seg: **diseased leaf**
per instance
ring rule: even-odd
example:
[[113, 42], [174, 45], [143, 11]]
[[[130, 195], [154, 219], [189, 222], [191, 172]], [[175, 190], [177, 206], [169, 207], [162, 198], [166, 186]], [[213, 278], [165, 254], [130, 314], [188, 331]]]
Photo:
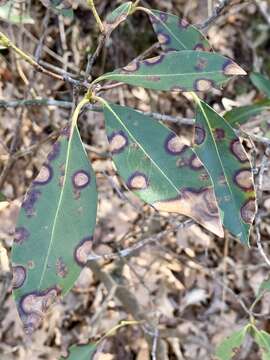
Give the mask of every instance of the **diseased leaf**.
[[229, 124], [207, 104], [201, 101], [197, 108], [195, 128], [195, 145], [194, 150], [207, 169], [213, 181], [215, 193], [219, 207], [223, 214], [223, 224], [230, 232], [241, 240], [244, 244], [249, 244], [249, 238], [250, 228], [255, 216], [256, 210], [256, 203], [253, 176], [249, 159], [239, 139]]
[[[209, 51], [211, 47], [208, 41], [201, 32], [192, 25], [188, 23], [185, 19], [182, 19], [177, 16], [171, 14], [156, 10], [148, 10], [145, 12], [149, 13], [149, 17], [153, 26], [154, 30], [161, 45], [164, 51], [196, 50], [205, 51]], [[206, 66], [202, 61], [201, 66], [202, 67]]]
[[180, 52], [174, 51], [155, 57], [141, 61], [134, 61], [125, 67], [103, 75], [94, 81], [96, 82], [103, 80], [114, 80], [123, 82], [132, 85], [157, 90], [184, 91], [208, 91], [214, 87], [219, 87], [223, 84], [233, 75], [246, 75], [245, 71], [231, 60], [223, 56], [213, 53], [198, 51], [185, 50]]
[[16, 229], [12, 253], [13, 271], [13, 291], [19, 314], [28, 333], [33, 332], [39, 325], [45, 312], [58, 296], [66, 294], [73, 285], [88, 257], [91, 252], [92, 240], [96, 218], [97, 196], [95, 175], [91, 167], [86, 153], [83, 147], [77, 127], [73, 131], [70, 135], [69, 127], [65, 129], [41, 169], [39, 174], [32, 184], [22, 204]]
[[270, 79], [266, 77], [259, 73], [253, 72], [252, 74], [251, 72], [250, 78], [254, 86], [256, 86], [258, 90], [262, 92], [268, 97], [270, 97]]
[[5, 21], [16, 24], [18, 23], [25, 24], [34, 24], [34, 20], [30, 16], [27, 10], [26, 9], [26, 4], [12, 0], [11, 0], [7, 2], [2, 6], [0, 6], [0, 18]]
[[254, 327], [253, 327], [255, 331], [254, 336], [254, 338], [260, 349], [262, 353], [262, 360], [270, 360], [270, 334], [269, 334], [263, 330], [259, 330]]
[[255, 103], [252, 105], [244, 106], [232, 109], [225, 114], [224, 117], [229, 123], [232, 127], [238, 128], [248, 122], [251, 118], [256, 116], [260, 114], [265, 111], [270, 111], [270, 99], [266, 99]]
[[120, 175], [124, 180], [128, 188], [134, 191], [136, 195], [159, 211], [172, 212], [186, 215], [192, 218], [206, 228], [219, 236], [223, 237], [223, 230], [216, 201], [213, 190], [213, 185], [206, 170], [192, 149], [185, 144], [175, 133], [151, 118], [129, 108], [111, 104], [107, 104], [104, 110], [107, 134], [113, 159]]
[[74, 345], [69, 348], [69, 350], [68, 355], [65, 357], [61, 357], [61, 359], [59, 360], [92, 360], [95, 354], [97, 348], [97, 344], [93, 343], [94, 344], [90, 344]]
[[132, 2], [130, 1], [123, 4], [118, 7], [106, 17], [104, 24], [106, 34], [110, 34], [115, 28], [117, 28], [121, 22], [125, 21], [129, 14], [132, 7]]
[[237, 349], [242, 345], [245, 338], [246, 332], [246, 327], [242, 329], [234, 332], [221, 343], [218, 347], [216, 351], [215, 356], [220, 360], [231, 360], [235, 354]]

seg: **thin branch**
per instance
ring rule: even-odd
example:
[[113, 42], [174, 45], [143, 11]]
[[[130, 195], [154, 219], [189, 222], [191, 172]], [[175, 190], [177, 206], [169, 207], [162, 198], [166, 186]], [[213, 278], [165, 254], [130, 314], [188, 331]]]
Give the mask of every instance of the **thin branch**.
[[212, 15], [206, 19], [203, 23], [196, 25], [196, 27], [202, 30], [205, 29], [218, 18], [225, 9], [227, 7], [230, 5], [232, 5], [232, 0], [221, 0], [218, 5], [214, 8]]
[[155, 333], [153, 337], [153, 342], [151, 354], [152, 360], [157, 360], [157, 347], [159, 334], [159, 330], [157, 329], [155, 329]]
[[19, 56], [35, 68], [35, 70], [53, 78], [57, 80], [65, 81], [77, 86], [88, 88], [90, 84], [86, 83], [83, 81], [75, 80], [65, 73], [61, 75], [58, 74], [48, 70], [35, 61], [31, 56], [27, 54], [15, 45], [6, 35], [1, 32], [0, 33], [0, 44], [15, 51]]
[[[72, 107], [72, 102], [70, 101], [65, 101], [50, 99], [44, 98], [42, 99], [37, 99], [15, 100], [0, 100], [0, 108], [6, 108], [6, 109], [10, 108], [38, 106], [54, 106], [69, 109], [73, 108]], [[102, 111], [101, 107], [90, 104], [86, 105], [86, 109], [93, 111], [100, 112]]]
[[188, 228], [194, 224], [193, 220], [189, 219], [184, 222], [177, 225], [173, 228], [168, 230], [165, 230], [159, 233], [141, 240], [136, 243], [130, 247], [116, 252], [105, 254], [100, 255], [96, 254], [93, 254], [88, 257], [88, 261], [99, 260], [103, 259], [104, 260], [111, 260], [119, 258], [124, 257], [130, 256], [134, 252], [139, 250], [152, 242], [158, 242], [165, 236], [172, 232], [174, 232], [180, 229]]
[[99, 27], [101, 33], [104, 33], [105, 29], [103, 24], [96, 9], [94, 2], [94, 0], [87, 0], [87, 3], [91, 10]]
[[173, 122], [174, 123], [184, 125], [194, 125], [195, 121], [194, 119], [181, 117], [175, 117], [168, 115], [158, 113], [154, 112], [141, 112], [145, 115], [151, 116], [152, 117], [158, 120], [163, 121]]
[[85, 73], [85, 79], [87, 80], [89, 77], [92, 70], [92, 68], [96, 60], [99, 56], [106, 42], [107, 38], [106, 34], [104, 33], [102, 33], [99, 38], [98, 45], [95, 51], [91, 56], [89, 53], [87, 65]]

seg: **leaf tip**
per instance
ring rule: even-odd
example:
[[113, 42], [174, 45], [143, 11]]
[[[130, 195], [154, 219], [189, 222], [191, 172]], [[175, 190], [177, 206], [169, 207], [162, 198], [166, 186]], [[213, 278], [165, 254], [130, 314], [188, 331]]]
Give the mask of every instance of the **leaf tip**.
[[224, 64], [223, 71], [225, 75], [227, 75], [231, 76], [238, 75], [247, 75], [247, 72], [237, 64], [234, 62], [230, 60], [229, 60]]

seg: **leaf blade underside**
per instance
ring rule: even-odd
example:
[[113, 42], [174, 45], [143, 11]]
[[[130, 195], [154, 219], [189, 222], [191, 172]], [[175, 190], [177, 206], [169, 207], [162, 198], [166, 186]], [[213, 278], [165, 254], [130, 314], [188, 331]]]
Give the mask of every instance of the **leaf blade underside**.
[[13, 292], [18, 310], [27, 332], [31, 333], [38, 327], [46, 311], [59, 295], [65, 295], [73, 285], [86, 261], [87, 256], [91, 251], [92, 239], [96, 218], [97, 196], [95, 176], [80, 138], [77, 126], [71, 134], [67, 128], [54, 145], [52, 150], [37, 177], [33, 182], [22, 204], [15, 232], [15, 238], [12, 251], [13, 273]]
[[250, 228], [255, 216], [256, 210], [256, 197], [253, 176], [249, 159], [239, 139], [236, 135], [234, 131], [226, 121], [209, 106], [201, 100], [197, 110], [195, 128], [195, 144], [194, 149], [197, 155], [206, 167], [213, 181], [215, 192], [219, 207], [223, 213], [223, 224], [229, 231], [240, 239], [245, 244], [249, 244], [249, 238]]
[[107, 134], [113, 159], [119, 173], [128, 187], [132, 191], [144, 201], [160, 211], [173, 212], [189, 216], [206, 228], [219, 236], [223, 237], [223, 229], [220, 221], [220, 217], [213, 191], [213, 185], [207, 172], [190, 147], [186, 146], [178, 136], [160, 123], [132, 109], [113, 104], [107, 105], [104, 109]]
[[184, 19], [179, 18], [178, 16], [157, 10], [152, 10], [147, 11], [154, 30], [160, 43], [163, 50], [166, 51], [198, 50], [205, 51], [209, 51], [211, 47], [208, 41], [204, 35], [194, 26], [190, 24]]
[[245, 71], [231, 60], [221, 55], [202, 51], [185, 50], [183, 51], [172, 51], [165, 54], [141, 61], [135, 60], [125, 67], [103, 75], [94, 81], [95, 83], [104, 80], [116, 80], [130, 85], [143, 87], [155, 90], [172, 91], [208, 91], [214, 87], [219, 87], [228, 81], [231, 76], [238, 75], [246, 75]]

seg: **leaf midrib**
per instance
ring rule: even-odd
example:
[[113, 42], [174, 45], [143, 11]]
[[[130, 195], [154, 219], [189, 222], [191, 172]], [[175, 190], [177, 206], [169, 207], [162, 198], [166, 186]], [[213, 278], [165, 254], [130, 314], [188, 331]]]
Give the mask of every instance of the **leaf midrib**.
[[122, 77], [139, 77], [154, 76], [158, 76], [164, 78], [168, 77], [183, 76], [192, 76], [196, 75], [196, 76], [200, 75], [217, 74], [222, 73], [223, 75], [223, 71], [216, 70], [216, 71], [203, 72], [197, 73], [199, 72], [195, 72], [191, 73], [192, 72], [181, 73], [157, 74], [159, 73], [151, 74], [126, 74], [114, 72], [106, 74], [105, 75], [100, 77], [99, 80], [100, 81], [104, 79], [109, 79], [107, 78], [119, 76]]
[[63, 199], [63, 195], [65, 191], [65, 188], [68, 170], [69, 166], [70, 154], [70, 150], [73, 137], [74, 134], [76, 130], [76, 127], [74, 127], [73, 131], [71, 131], [70, 137], [68, 143], [66, 158], [65, 174], [64, 175], [63, 185], [61, 188], [61, 190], [57, 207], [53, 223], [50, 240], [46, 257], [44, 263], [42, 272], [38, 288], [38, 290], [41, 290], [41, 286], [44, 278], [48, 263], [49, 258], [54, 241], [54, 237], [58, 215], [60, 211]]

